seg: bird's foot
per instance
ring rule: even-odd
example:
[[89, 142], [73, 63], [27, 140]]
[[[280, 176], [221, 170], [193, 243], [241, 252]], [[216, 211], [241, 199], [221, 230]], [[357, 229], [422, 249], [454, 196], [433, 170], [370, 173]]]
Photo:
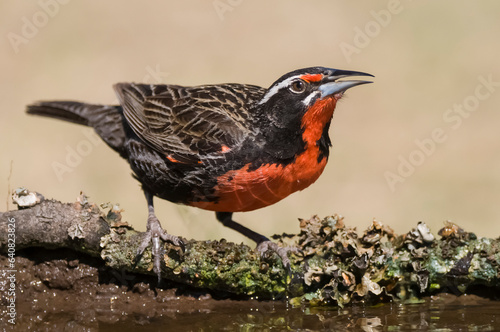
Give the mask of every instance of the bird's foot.
[[160, 240], [167, 241], [181, 248], [183, 253], [185, 249], [184, 242], [178, 237], [167, 233], [161, 226], [160, 222], [153, 214], [148, 217], [147, 231], [142, 234], [143, 237], [137, 250], [136, 259], [137, 263], [144, 252], [151, 242], [152, 248], [153, 270], [158, 277], [158, 283], [161, 281], [161, 263], [164, 250]]
[[287, 253], [291, 253], [289, 252], [297, 253], [299, 249], [292, 247], [282, 247], [277, 244], [266, 238], [266, 239], [258, 243], [256, 249], [260, 254], [262, 258], [265, 254], [269, 251], [276, 253], [281, 259], [282, 263], [284, 267], [287, 271], [290, 276], [291, 274], [291, 263]]

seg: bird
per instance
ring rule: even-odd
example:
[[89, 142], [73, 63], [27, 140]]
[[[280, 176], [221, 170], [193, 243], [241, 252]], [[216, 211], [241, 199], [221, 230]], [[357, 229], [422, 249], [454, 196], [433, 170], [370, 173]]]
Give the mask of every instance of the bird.
[[316, 66], [291, 71], [283, 75], [266, 89], [255, 85], [233, 83], [189, 86], [164, 84], [117, 83], [113, 87], [118, 99], [118, 105], [103, 105], [72, 101], [40, 101], [27, 106], [27, 113], [63, 120], [93, 128], [103, 141], [129, 163], [135, 177], [140, 183], [147, 202], [148, 212], [146, 231], [142, 233], [136, 256], [139, 260], [146, 248], [151, 245], [154, 273], [161, 279], [161, 259], [164, 248], [162, 241], [171, 243], [185, 251], [183, 239], [165, 231], [155, 214], [153, 196], [172, 202], [214, 211], [219, 222], [254, 241], [260, 254], [270, 250], [278, 254], [284, 266], [290, 268], [288, 249], [281, 247], [266, 237], [234, 221], [232, 213], [251, 211], [271, 205], [300, 190], [304, 189], [317, 180], [326, 166], [331, 145], [329, 130], [336, 104], [347, 89], [372, 82], [364, 80], [351, 80], [353, 76], [374, 76], [367, 73]]

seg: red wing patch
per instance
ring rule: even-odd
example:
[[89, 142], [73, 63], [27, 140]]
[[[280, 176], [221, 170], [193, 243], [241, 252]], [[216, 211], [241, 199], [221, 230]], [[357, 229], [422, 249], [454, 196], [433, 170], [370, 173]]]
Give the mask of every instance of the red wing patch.
[[166, 158], [171, 162], [175, 163], [179, 163], [181, 161], [179, 161], [171, 156], [172, 155], [166, 155]]
[[[173, 163], [184, 164], [189, 164], [186, 162], [180, 161], [176, 159], [170, 155], [165, 155], [166, 159]], [[197, 163], [198, 164], [202, 164], [202, 161], [198, 160]]]

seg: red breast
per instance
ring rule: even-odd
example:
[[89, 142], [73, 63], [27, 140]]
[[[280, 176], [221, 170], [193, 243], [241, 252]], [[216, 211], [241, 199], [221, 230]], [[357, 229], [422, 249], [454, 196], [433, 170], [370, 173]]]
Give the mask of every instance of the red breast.
[[224, 212], [234, 212], [249, 211], [264, 207], [275, 203], [286, 197], [292, 193], [304, 189], [316, 181], [323, 171], [327, 162], [327, 158], [319, 158], [320, 153], [317, 141], [321, 138], [324, 128], [331, 120], [337, 100], [340, 96], [332, 96], [325, 99], [319, 100], [303, 115], [301, 127], [303, 131], [302, 137], [306, 145], [305, 151], [298, 155], [291, 164], [266, 164], [254, 170], [249, 171], [250, 163], [238, 170], [232, 170], [218, 177], [218, 183], [215, 189], [219, 199], [215, 202], [192, 202], [190, 205], [208, 210]]

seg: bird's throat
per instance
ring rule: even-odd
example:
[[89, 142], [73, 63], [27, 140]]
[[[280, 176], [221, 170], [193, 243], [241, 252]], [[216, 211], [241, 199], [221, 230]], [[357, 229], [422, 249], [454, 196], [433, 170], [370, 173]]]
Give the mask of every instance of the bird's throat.
[[306, 149], [314, 148], [322, 137], [325, 128], [331, 121], [336, 105], [337, 99], [333, 97], [326, 98], [316, 101], [307, 111], [304, 115], [301, 122], [301, 127], [303, 131], [302, 136], [303, 140], [306, 144]]

